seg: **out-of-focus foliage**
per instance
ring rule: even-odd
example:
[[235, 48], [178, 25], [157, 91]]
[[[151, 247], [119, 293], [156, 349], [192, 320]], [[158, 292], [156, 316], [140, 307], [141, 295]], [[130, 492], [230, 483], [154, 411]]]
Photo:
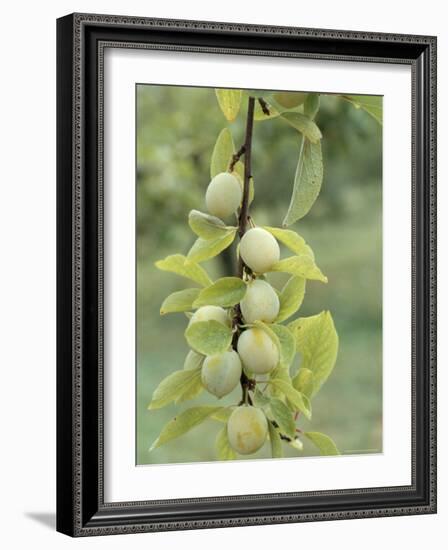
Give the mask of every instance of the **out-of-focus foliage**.
[[[324, 386], [313, 403], [313, 429], [332, 434], [341, 452], [381, 450], [381, 223], [381, 128], [372, 117], [339, 97], [323, 95], [316, 121], [323, 135], [324, 178], [320, 195], [310, 212], [293, 226], [310, 244], [319, 258], [319, 266], [331, 282], [328, 286], [309, 281], [300, 316], [308, 316], [327, 309], [331, 309], [339, 334], [339, 357], [332, 376], [332, 383]], [[146, 408], [156, 384], [169, 373], [181, 368], [188, 349], [183, 336], [185, 324], [182, 314], [160, 317], [159, 310], [164, 297], [172, 292], [188, 288], [192, 285], [186, 278], [183, 288], [181, 280], [155, 269], [153, 261], [180, 250], [186, 255], [196, 238], [186, 225], [190, 209], [204, 209], [204, 194], [210, 179], [210, 161], [216, 139], [227, 123], [217, 104], [214, 89], [139, 86], [137, 93], [137, 383], [137, 462], [141, 464], [214, 459], [214, 446], [217, 427], [209, 420], [185, 437], [149, 453], [147, 449], [165, 423], [179, 411], [179, 406], [149, 412]], [[293, 187], [300, 142], [298, 130], [279, 120], [255, 121], [253, 152], [253, 173], [257, 196], [250, 210], [257, 225], [278, 226], [285, 215]], [[234, 274], [234, 245], [218, 257], [205, 262], [208, 271], [215, 278]], [[239, 117], [230, 125], [236, 148], [240, 146], [244, 130], [245, 106], [243, 101]], [[279, 289], [288, 278], [279, 272], [268, 276]], [[221, 400], [223, 406], [238, 400], [233, 394]], [[212, 402], [204, 394], [196, 401], [200, 405], [208, 405]], [[315, 448], [305, 446], [304, 454], [316, 454]], [[256, 456], [269, 456], [262, 449]], [[288, 457], [298, 454], [292, 448]]]

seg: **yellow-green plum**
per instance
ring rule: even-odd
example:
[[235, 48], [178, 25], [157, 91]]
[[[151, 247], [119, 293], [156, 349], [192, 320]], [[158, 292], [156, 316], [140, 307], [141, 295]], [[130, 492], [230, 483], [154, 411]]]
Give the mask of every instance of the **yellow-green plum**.
[[280, 256], [280, 251], [279, 246], [276, 240], [269, 232], [262, 228], [257, 227], [249, 230], [244, 234], [240, 242], [240, 254], [245, 264], [256, 273], [263, 273], [269, 271], [275, 263], [279, 262]]
[[240, 306], [242, 314], [246, 323], [252, 323], [257, 320], [260, 320], [269, 323], [275, 320], [278, 315], [280, 306], [279, 299], [273, 287], [265, 281], [261, 280], [255, 280], [248, 284], [244, 298], [240, 301]]
[[238, 453], [242, 455], [252, 454], [261, 448], [265, 441], [267, 436], [268, 426], [266, 417], [261, 409], [251, 406], [238, 406], [232, 413], [229, 418], [227, 426], [227, 433], [229, 442], [232, 448]]
[[229, 319], [226, 310], [218, 306], [203, 306], [198, 309], [193, 315], [190, 320], [190, 324], [197, 322], [203, 322], [205, 321], [214, 320], [226, 325], [229, 323]]
[[216, 175], [211, 181], [207, 189], [205, 198], [208, 211], [213, 215], [222, 218], [227, 218], [235, 212], [240, 205], [242, 198], [242, 187], [237, 177], [227, 172], [223, 172]]
[[294, 108], [304, 103], [307, 97], [307, 93], [297, 92], [278, 92], [273, 96], [276, 101], [282, 106], [288, 109]]
[[193, 370], [200, 367], [204, 359], [204, 356], [200, 354], [193, 350], [190, 350], [185, 359], [184, 364], [184, 369], [187, 370]]
[[235, 351], [231, 350], [223, 353], [206, 357], [203, 364], [201, 374], [202, 385], [212, 394], [219, 398], [223, 397], [232, 391], [239, 383], [242, 371], [241, 361], [238, 355]]
[[279, 353], [277, 347], [266, 332], [258, 328], [253, 328], [243, 331], [238, 340], [237, 349], [242, 362], [245, 367], [256, 374], [265, 374], [269, 372], [277, 366], [279, 359]]

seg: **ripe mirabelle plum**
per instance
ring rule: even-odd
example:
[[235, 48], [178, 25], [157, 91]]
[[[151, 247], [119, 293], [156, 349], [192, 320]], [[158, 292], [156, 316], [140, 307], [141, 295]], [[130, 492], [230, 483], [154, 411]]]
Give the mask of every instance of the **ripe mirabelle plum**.
[[240, 306], [243, 317], [246, 323], [252, 323], [257, 320], [259, 320], [270, 323], [278, 316], [280, 305], [279, 299], [275, 291], [271, 285], [265, 281], [261, 280], [255, 280], [248, 284], [244, 298], [240, 301]]
[[213, 215], [222, 218], [226, 218], [233, 214], [239, 208], [242, 198], [242, 187], [237, 177], [227, 172], [223, 172], [216, 175], [211, 181], [207, 189], [205, 198], [208, 211]]
[[229, 418], [227, 426], [227, 433], [229, 442], [232, 448], [238, 453], [244, 455], [250, 454], [255, 452], [261, 448], [265, 441], [267, 436], [268, 426], [266, 417], [264, 413], [261, 409], [251, 406], [238, 406], [232, 413]]
[[185, 359], [184, 364], [184, 368], [185, 370], [189, 370], [198, 368], [204, 359], [204, 356], [200, 354], [193, 350], [190, 350]]
[[214, 320], [226, 325], [230, 324], [229, 323], [229, 319], [226, 310], [218, 306], [203, 306], [198, 309], [193, 315], [190, 320], [190, 324], [197, 322], [201, 322], [205, 321]]
[[279, 354], [278, 349], [267, 333], [258, 328], [252, 328], [244, 331], [240, 336], [237, 345], [238, 352], [245, 367], [256, 374], [265, 374], [269, 372], [277, 366], [279, 359]]
[[223, 353], [206, 357], [202, 369], [201, 375], [202, 383], [207, 390], [214, 395], [219, 398], [231, 392], [239, 383], [242, 371], [241, 361], [238, 355], [235, 351], [231, 350]]
[[305, 102], [307, 95], [306, 93], [296, 92], [277, 92], [273, 97], [280, 105], [288, 109], [290, 109], [301, 105]]
[[240, 254], [245, 264], [256, 273], [263, 273], [270, 270], [273, 265], [279, 261], [280, 255], [280, 251], [279, 246], [276, 240], [269, 232], [262, 228], [257, 227], [249, 230], [244, 234], [240, 242]]

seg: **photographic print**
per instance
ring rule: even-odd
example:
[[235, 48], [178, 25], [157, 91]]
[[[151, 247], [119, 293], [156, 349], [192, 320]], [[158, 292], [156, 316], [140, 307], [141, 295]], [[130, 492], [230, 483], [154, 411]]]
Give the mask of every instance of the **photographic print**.
[[382, 452], [382, 96], [337, 95], [313, 92], [198, 88], [140, 84], [136, 86], [137, 148], [136, 159], [137, 267], [137, 464], [152, 464], [373, 453]]

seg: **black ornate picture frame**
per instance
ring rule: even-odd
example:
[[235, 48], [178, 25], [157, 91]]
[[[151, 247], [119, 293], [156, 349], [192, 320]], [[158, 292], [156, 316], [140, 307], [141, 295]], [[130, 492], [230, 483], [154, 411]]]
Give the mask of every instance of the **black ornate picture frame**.
[[[57, 387], [57, 530], [72, 536], [82, 536], [342, 519], [436, 513], [436, 37], [172, 20], [85, 14], [72, 14], [57, 21], [57, 270], [58, 314]], [[104, 501], [103, 472], [103, 199], [103, 54], [108, 45], [123, 48], [151, 48], [164, 50], [300, 58], [407, 64], [412, 68], [412, 263], [412, 367], [412, 484], [408, 486], [238, 496], [157, 501], [152, 500], [149, 487], [147, 501], [110, 503]]]

